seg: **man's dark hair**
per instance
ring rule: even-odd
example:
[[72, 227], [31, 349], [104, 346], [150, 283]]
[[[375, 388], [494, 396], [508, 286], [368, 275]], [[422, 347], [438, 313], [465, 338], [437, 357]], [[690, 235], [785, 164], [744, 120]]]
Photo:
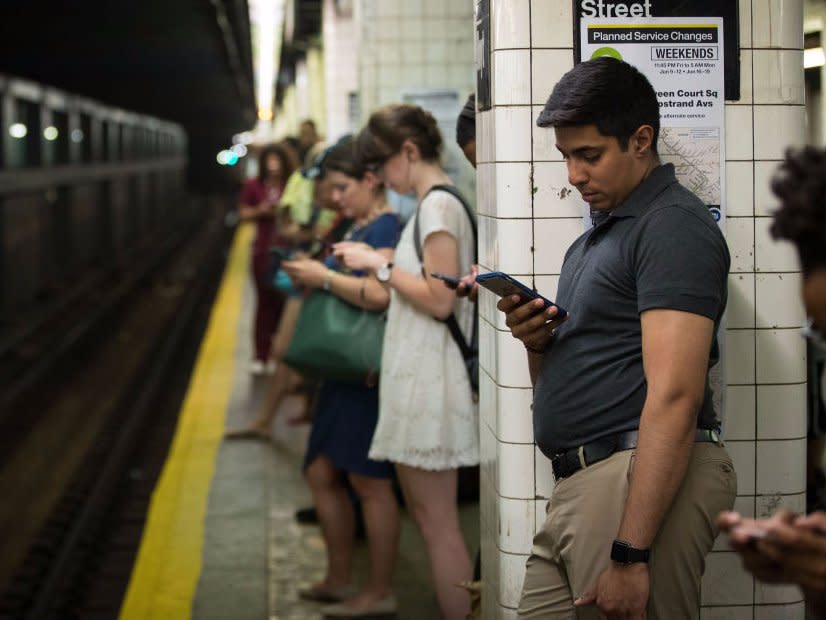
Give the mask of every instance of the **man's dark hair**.
[[826, 268], [826, 150], [808, 146], [799, 150], [787, 149], [785, 160], [781, 165], [771, 184], [772, 191], [780, 200], [780, 206], [774, 213], [774, 219], [770, 229], [771, 235], [777, 239], [788, 239], [796, 245], [804, 276], [818, 269]]
[[462, 148], [476, 138], [475, 117], [476, 110], [475, 107], [475, 93], [472, 93], [467, 100], [457, 119], [456, 126], [456, 141], [459, 147]]
[[617, 138], [620, 147], [624, 152], [628, 147], [629, 139], [640, 126], [649, 125], [654, 129], [652, 152], [656, 154], [660, 126], [659, 107], [655, 91], [646, 77], [632, 65], [611, 57], [601, 57], [578, 64], [565, 74], [555, 86], [536, 122], [539, 127], [562, 127], [595, 125], [600, 134]]

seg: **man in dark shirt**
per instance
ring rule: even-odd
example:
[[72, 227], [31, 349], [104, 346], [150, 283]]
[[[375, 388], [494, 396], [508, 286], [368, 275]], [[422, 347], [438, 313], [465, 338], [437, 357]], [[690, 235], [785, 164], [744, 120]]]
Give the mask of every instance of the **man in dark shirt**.
[[599, 612], [609, 618], [693, 618], [699, 615], [699, 586], [705, 559], [717, 533], [714, 520], [718, 511], [734, 505], [736, 479], [731, 461], [719, 438], [719, 423], [713, 407], [707, 372], [717, 359], [716, 333], [725, 307], [730, 258], [725, 241], [703, 202], [676, 181], [673, 166], [660, 164], [656, 148], [659, 126], [658, 100], [648, 80], [632, 66], [609, 57], [578, 64], [558, 82], [536, 124], [555, 130], [556, 145], [567, 163], [569, 179], [593, 210], [595, 226], [579, 238], [565, 254], [556, 301], [570, 313], [565, 321], [556, 320], [556, 307], [541, 312], [541, 301], [522, 304], [517, 296], [499, 301], [513, 335], [525, 344], [534, 386], [534, 428], [537, 445], [551, 460], [556, 481], [544, 526], [536, 536], [528, 564], [519, 613], [524, 618], [572, 618], [578, 606], [580, 617]]

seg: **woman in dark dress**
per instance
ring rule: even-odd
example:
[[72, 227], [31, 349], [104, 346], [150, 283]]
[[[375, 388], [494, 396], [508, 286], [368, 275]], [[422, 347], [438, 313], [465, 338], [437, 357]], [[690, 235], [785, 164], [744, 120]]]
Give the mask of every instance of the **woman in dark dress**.
[[263, 149], [259, 157], [259, 169], [257, 177], [247, 180], [241, 188], [238, 209], [240, 219], [254, 222], [256, 231], [252, 250], [251, 267], [256, 289], [256, 305], [253, 336], [255, 353], [250, 365], [251, 373], [262, 374], [267, 370], [269, 362], [270, 342], [278, 324], [285, 299], [284, 294], [273, 288], [270, 282], [270, 267], [272, 260], [269, 253], [270, 246], [278, 242], [278, 233], [275, 215], [286, 181], [296, 166], [292, 152], [282, 144], [272, 144]]
[[[399, 528], [398, 508], [392, 485], [392, 464], [368, 459], [368, 453], [378, 416], [378, 388], [374, 386], [327, 381], [321, 386], [305, 460], [305, 476], [310, 486], [326, 545], [327, 572], [323, 580], [300, 594], [305, 598], [335, 603], [322, 609], [325, 616], [354, 617], [380, 613], [390, 614], [396, 611], [392, 582], [398, 544]], [[348, 235], [351, 240], [362, 242], [391, 257], [400, 234], [400, 221], [387, 204], [382, 185], [376, 176], [355, 160], [352, 140], [345, 140], [332, 150], [324, 164], [333, 188], [333, 197], [345, 216], [356, 221]], [[362, 273], [344, 273], [334, 258], [330, 257], [324, 262], [302, 259], [281, 263], [293, 280], [309, 288], [323, 288], [351, 304], [374, 311], [384, 310], [389, 302], [389, 293], [377, 280]], [[345, 478], [362, 502], [370, 564], [368, 580], [357, 593], [351, 584], [351, 563], [354, 538], [354, 513]]]

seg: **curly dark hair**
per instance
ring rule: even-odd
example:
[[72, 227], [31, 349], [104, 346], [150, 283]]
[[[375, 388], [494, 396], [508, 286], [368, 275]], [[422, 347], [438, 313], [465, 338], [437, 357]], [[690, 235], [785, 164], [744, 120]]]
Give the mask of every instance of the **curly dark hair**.
[[774, 219], [770, 229], [771, 235], [777, 239], [788, 239], [796, 245], [804, 274], [808, 274], [817, 269], [826, 267], [826, 150], [808, 146], [801, 149], [788, 149], [785, 158], [771, 184], [772, 191], [780, 200], [780, 206], [773, 214]]
[[280, 160], [282, 172], [282, 183], [285, 183], [288, 178], [295, 170], [297, 166], [296, 154], [288, 142], [280, 142], [265, 146], [261, 151], [258, 158], [258, 176], [259, 180], [263, 180], [266, 175], [266, 170], [265, 163], [268, 157], [275, 155]]

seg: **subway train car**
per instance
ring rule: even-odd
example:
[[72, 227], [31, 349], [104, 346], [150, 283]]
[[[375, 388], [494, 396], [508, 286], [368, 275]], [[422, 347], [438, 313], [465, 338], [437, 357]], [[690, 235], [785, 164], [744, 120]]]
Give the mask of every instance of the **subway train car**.
[[107, 269], [128, 258], [135, 249], [189, 215], [185, 208], [185, 172], [187, 164], [187, 135], [180, 125], [100, 104], [95, 101], [26, 80], [0, 75], [0, 286], [0, 319], [5, 327], [25, 313], [73, 287], [77, 287], [94, 272]]

